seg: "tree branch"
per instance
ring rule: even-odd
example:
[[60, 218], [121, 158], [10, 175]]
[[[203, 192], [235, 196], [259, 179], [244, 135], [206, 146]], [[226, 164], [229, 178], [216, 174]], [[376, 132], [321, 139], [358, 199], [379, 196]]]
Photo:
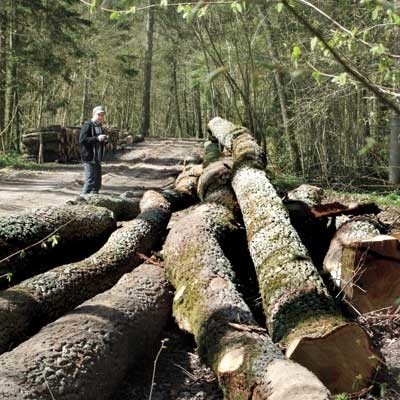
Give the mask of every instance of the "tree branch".
[[336, 51], [324, 38], [321, 32], [316, 28], [303, 16], [293, 7], [288, 4], [287, 0], [282, 0], [282, 2], [288, 11], [307, 29], [323, 43], [327, 50], [331, 53], [334, 58], [344, 69], [348, 73], [352, 76], [365, 87], [372, 92], [385, 104], [391, 109], [398, 114], [400, 114], [400, 108], [398, 104], [385, 96], [379, 88], [368, 80], [368, 79], [355, 69], [348, 64]]

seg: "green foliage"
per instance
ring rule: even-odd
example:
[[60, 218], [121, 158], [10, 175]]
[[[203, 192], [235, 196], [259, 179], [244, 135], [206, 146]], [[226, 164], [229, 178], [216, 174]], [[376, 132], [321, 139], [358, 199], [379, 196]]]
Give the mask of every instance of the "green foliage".
[[15, 152], [8, 152], [6, 153], [0, 152], [0, 168], [5, 168], [7, 167], [21, 169], [42, 169], [43, 167], [36, 163], [25, 160], [21, 155]]
[[339, 394], [335, 396], [335, 400], [349, 400], [349, 398], [347, 394]]

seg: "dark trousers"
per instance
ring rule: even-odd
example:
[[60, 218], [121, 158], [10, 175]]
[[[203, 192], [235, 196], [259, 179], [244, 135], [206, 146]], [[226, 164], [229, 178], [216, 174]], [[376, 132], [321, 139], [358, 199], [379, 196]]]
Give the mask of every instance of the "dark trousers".
[[81, 194], [98, 193], [101, 187], [102, 181], [102, 175], [101, 164], [98, 162], [92, 163], [84, 162], [84, 177], [85, 179]]

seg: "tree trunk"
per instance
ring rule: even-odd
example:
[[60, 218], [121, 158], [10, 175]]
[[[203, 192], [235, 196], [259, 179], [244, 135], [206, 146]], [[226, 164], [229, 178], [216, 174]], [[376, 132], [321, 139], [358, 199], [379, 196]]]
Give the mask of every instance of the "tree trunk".
[[196, 138], [202, 138], [204, 137], [203, 132], [202, 117], [201, 98], [201, 94], [199, 85], [195, 85], [194, 90], [194, 111], [196, 122]]
[[151, 80], [152, 80], [152, 67], [153, 45], [154, 17], [154, 10], [152, 6], [154, 0], [149, 0], [148, 3], [149, 7], [147, 15], [146, 34], [146, 46], [144, 64], [144, 74], [143, 95], [142, 116], [142, 120], [141, 127], [140, 131], [143, 136], [149, 136], [150, 120], [151, 117], [150, 110]]
[[[252, 399], [256, 400], [279, 399], [328, 399], [328, 392], [314, 375], [302, 367], [283, 358], [280, 351], [262, 329], [257, 326], [250, 310], [233, 284], [234, 272], [220, 245], [221, 240], [236, 230], [233, 215], [229, 208], [215, 203], [202, 204], [177, 222], [172, 228], [167, 238], [164, 248], [165, 266], [168, 277], [176, 289], [173, 307], [174, 315], [180, 327], [194, 334], [201, 359], [215, 371], [225, 399]], [[215, 189], [230, 192], [229, 178], [220, 181], [220, 186]], [[211, 189], [206, 197], [205, 201], [211, 201], [216, 192]], [[205, 172], [209, 177], [208, 170], [216, 168], [212, 163]], [[297, 374], [302, 377], [300, 382], [292, 378]], [[304, 389], [303, 383], [305, 379], [310, 384]], [[284, 375], [286, 379], [284, 385], [279, 377]], [[227, 176], [222, 170], [217, 176]], [[228, 169], [223, 164], [219, 164], [221, 169]], [[231, 200], [235, 199], [230, 191]]]
[[189, 164], [176, 179], [174, 189], [166, 189], [162, 191], [162, 195], [169, 201], [171, 207], [171, 211], [174, 212], [188, 207], [194, 203], [197, 199], [197, 185], [198, 181], [203, 169], [202, 165]]
[[181, 116], [179, 98], [178, 84], [177, 75], [177, 63], [175, 55], [173, 58], [173, 69], [172, 73], [173, 81], [173, 85], [175, 104], [175, 111], [176, 113], [177, 123], [179, 130], [179, 138], [182, 138], [183, 134], [183, 130]]
[[82, 125], [87, 118], [88, 101], [89, 93], [88, 95], [89, 89], [89, 81], [91, 73], [92, 63], [91, 61], [88, 61], [88, 66], [86, 72], [84, 69], [83, 74], [83, 86], [82, 97], [80, 115], [80, 122]]
[[124, 224], [124, 226], [113, 233], [105, 245], [90, 257], [75, 263], [64, 265], [25, 281], [11, 289], [3, 291], [0, 300], [0, 325], [2, 329], [0, 333], [0, 351], [4, 352], [24, 339], [42, 326], [75, 307], [96, 294], [112, 287], [124, 273], [128, 272], [141, 263], [141, 254], [148, 254], [151, 249], [158, 245], [166, 229], [170, 216], [169, 204], [159, 193], [149, 191], [144, 194], [140, 204], [141, 213], [137, 218]]
[[117, 227], [111, 213], [107, 210], [89, 205], [83, 205], [78, 207], [65, 205], [61, 207], [46, 207], [27, 211], [21, 214], [0, 217], [0, 273], [1, 279], [0, 286], [4, 287], [6, 283], [5, 275], [11, 273], [10, 281], [13, 285], [25, 278], [33, 275], [72, 259], [88, 256], [93, 249], [104, 243], [109, 234]]
[[117, 196], [98, 194], [97, 195], [79, 196], [76, 199], [67, 201], [67, 204], [75, 205], [88, 204], [99, 207], [103, 207], [111, 211], [112, 211], [113, 216], [116, 221], [125, 221], [130, 220], [134, 218], [138, 215], [140, 211], [139, 206], [139, 200], [135, 198], [130, 198], [123, 195]]
[[[290, 161], [295, 172], [302, 172], [302, 167], [301, 158], [299, 148], [295, 138], [289, 127], [289, 115], [283, 73], [276, 69], [274, 71], [274, 78], [280, 106], [284, 133], [288, 144]], [[279, 65], [277, 52], [276, 51], [272, 37], [271, 30], [267, 17], [260, 12], [266, 34], [267, 47], [269, 56], [271, 60], [274, 64]], [[264, 5], [264, 13], [267, 14], [267, 12]]]
[[[0, 12], [0, 137], [1, 143], [3, 144], [3, 131], [5, 127], [5, 113], [4, 115], [5, 107], [5, 94], [6, 80], [5, 80], [7, 60], [7, 45], [6, 38], [7, 24], [6, 13], [4, 10]], [[1, 150], [5, 151], [5, 146], [3, 145]]]
[[[390, 120], [390, 148], [389, 157], [390, 161], [389, 174], [389, 179], [391, 183], [396, 184], [400, 183], [400, 118], [400, 114], [392, 109]], [[399, 26], [396, 26], [392, 29], [395, 29], [393, 51], [394, 54], [400, 54], [400, 30]], [[400, 8], [400, 0], [394, 0], [394, 7]], [[396, 62], [397, 66], [400, 67], [400, 63], [397, 59]], [[400, 103], [397, 98], [397, 104], [400, 104]]]
[[16, 6], [15, 2], [11, 2], [10, 11], [8, 18], [8, 52], [6, 62], [6, 77], [5, 98], [4, 119], [4, 123], [7, 128], [6, 143], [6, 148], [11, 148], [13, 139], [15, 132], [15, 120], [17, 103], [15, 103], [16, 97], [15, 95], [16, 91], [16, 75], [17, 71], [16, 66], [15, 42]]
[[172, 300], [171, 291], [163, 270], [153, 265], [144, 264], [131, 273], [125, 274], [113, 288], [84, 303], [71, 312], [45, 327], [36, 335], [10, 352], [3, 354], [0, 358], [0, 395], [1, 399], [22, 398], [69, 400], [96, 400], [110, 398], [125, 376], [129, 366], [134, 362], [142, 369], [141, 358], [148, 353], [154, 353], [154, 348], [163, 327], [169, 317]]
[[[379, 363], [379, 359], [373, 350], [368, 335], [360, 326], [347, 323], [335, 306], [297, 233], [291, 225], [285, 208], [265, 174], [264, 170], [265, 166], [262, 151], [246, 128], [236, 126], [218, 117], [210, 121], [209, 127], [214, 136], [226, 147], [233, 150], [234, 170], [232, 185], [238, 200], [247, 232], [249, 250], [255, 266], [260, 288], [268, 330], [274, 340], [287, 347], [286, 355], [314, 372], [333, 393], [354, 392], [364, 387], [370, 382]], [[315, 354], [324, 355], [316, 358]], [[353, 386], [357, 380], [358, 387]]]

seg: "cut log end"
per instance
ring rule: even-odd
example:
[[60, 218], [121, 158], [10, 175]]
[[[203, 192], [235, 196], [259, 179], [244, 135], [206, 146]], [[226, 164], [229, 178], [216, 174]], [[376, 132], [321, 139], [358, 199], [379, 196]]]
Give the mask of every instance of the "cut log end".
[[391, 236], [379, 235], [369, 239], [356, 242], [354, 242], [343, 250], [342, 259], [342, 275], [341, 286], [347, 299], [352, 305], [357, 310], [361, 313], [372, 311], [396, 305], [397, 300], [400, 296], [400, 245], [398, 239]]
[[300, 338], [292, 342], [287, 349], [286, 356], [304, 366], [310, 370], [329, 388], [332, 393], [356, 393], [366, 386], [370, 381], [381, 362], [379, 355], [372, 349], [368, 335], [361, 327], [355, 324], [346, 324], [336, 328], [324, 336], [315, 338], [307, 337]]
[[218, 370], [219, 375], [233, 372], [238, 370], [243, 363], [245, 350], [242, 346], [241, 348], [230, 350], [225, 353], [219, 363]]

